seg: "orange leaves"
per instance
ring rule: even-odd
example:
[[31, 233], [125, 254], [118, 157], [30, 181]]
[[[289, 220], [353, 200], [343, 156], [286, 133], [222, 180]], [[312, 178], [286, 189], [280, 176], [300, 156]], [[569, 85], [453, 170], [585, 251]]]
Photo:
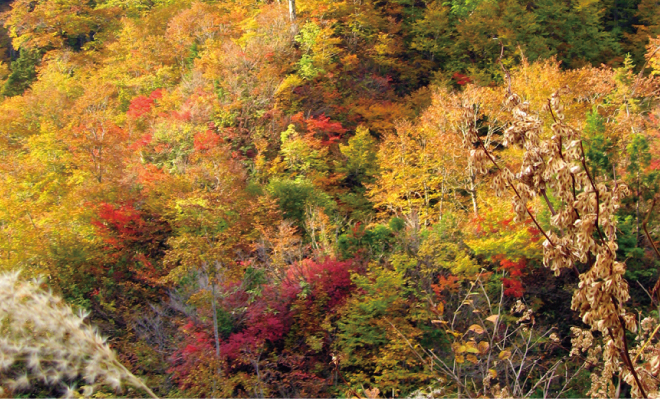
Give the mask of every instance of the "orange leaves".
[[437, 298], [443, 298], [446, 292], [450, 293], [457, 292], [460, 287], [459, 276], [450, 275], [446, 277], [442, 275], [438, 279], [438, 284], [432, 284], [431, 286]]
[[87, 2], [80, 0], [72, 0], [60, 1], [46, 0], [32, 1], [18, 0], [11, 3], [12, 8], [8, 15], [6, 23], [10, 30], [13, 45], [15, 49], [23, 49], [60, 48], [69, 44], [69, 40], [94, 34], [99, 32], [113, 20], [118, 14], [114, 8], [94, 8]]
[[211, 130], [208, 130], [202, 133], [197, 133], [194, 137], [194, 146], [195, 150], [200, 151], [205, 151], [217, 146], [221, 139], [220, 136]]
[[[351, 105], [351, 113], [359, 116], [358, 121], [362, 122], [369, 128], [378, 133], [391, 132], [396, 126], [396, 122], [407, 119], [411, 116], [410, 110], [405, 105], [391, 101], [378, 101], [373, 98], [360, 98]], [[388, 79], [377, 76], [370, 76], [367, 81], [373, 81], [374, 91], [381, 91], [386, 93], [390, 88], [390, 83]]]
[[162, 169], [160, 169], [155, 165], [149, 163], [142, 165], [137, 165], [133, 168], [137, 174], [137, 181], [141, 184], [151, 189], [155, 187], [166, 179], [166, 176]]
[[183, 56], [190, 46], [194, 43], [204, 44], [207, 41], [216, 38], [217, 36], [231, 32], [231, 22], [230, 15], [226, 14], [218, 7], [200, 2], [193, 2], [190, 8], [181, 11], [169, 20], [166, 35], [169, 40], [175, 44], [177, 50]]

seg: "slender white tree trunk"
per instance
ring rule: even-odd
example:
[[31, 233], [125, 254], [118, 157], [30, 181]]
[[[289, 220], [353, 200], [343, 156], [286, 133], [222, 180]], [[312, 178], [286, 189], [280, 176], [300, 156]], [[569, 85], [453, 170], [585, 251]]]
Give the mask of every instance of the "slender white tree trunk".
[[296, 17], [296, 9], [295, 0], [288, 0], [289, 10], [290, 21], [293, 22], [295, 21]]

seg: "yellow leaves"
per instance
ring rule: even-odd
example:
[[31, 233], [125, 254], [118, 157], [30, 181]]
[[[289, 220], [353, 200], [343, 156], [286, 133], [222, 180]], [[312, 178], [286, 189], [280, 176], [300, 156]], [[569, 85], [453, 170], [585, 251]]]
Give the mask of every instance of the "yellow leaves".
[[401, 62], [396, 57], [403, 47], [400, 38], [390, 34], [384, 33], [379, 33], [377, 39], [377, 41], [374, 47], [375, 54], [373, 58], [379, 65], [395, 67]]
[[336, 257], [334, 250], [330, 242], [331, 233], [336, 227], [329, 217], [320, 206], [309, 206], [306, 208], [305, 229], [312, 242], [312, 247], [319, 257], [325, 256]]
[[359, 60], [356, 54], [349, 54], [342, 58], [341, 57], [341, 62], [343, 65], [343, 69], [347, 72], [354, 70], [359, 64]]
[[321, 73], [331, 72], [335, 67], [334, 58], [343, 51], [337, 46], [342, 41], [334, 35], [334, 28], [325, 22], [322, 23], [308, 22], [300, 28], [298, 35], [295, 36], [295, 41], [299, 43], [304, 53], [298, 64], [298, 74], [307, 79], [313, 79]]
[[213, 38], [222, 32], [223, 22], [219, 13], [217, 13], [217, 8], [201, 2], [194, 2], [190, 8], [182, 10], [169, 21], [166, 36], [177, 48], [182, 54], [197, 40], [203, 44], [208, 40]]
[[452, 349], [455, 355], [455, 359], [456, 363], [461, 364], [467, 361], [473, 364], [477, 364], [479, 360], [478, 356], [482, 356], [487, 354], [490, 347], [489, 343], [485, 341], [477, 342], [473, 340], [466, 341], [456, 341], [452, 343]]
[[479, 335], [484, 333], [486, 331], [482, 327], [476, 324], [472, 324], [468, 329], [470, 331], [472, 331]]
[[452, 143], [447, 134], [439, 134], [437, 126], [415, 125], [404, 123], [395, 124], [394, 120], [408, 118], [407, 110], [395, 104], [384, 104], [369, 100], [360, 100], [354, 107], [357, 113], [363, 116], [370, 128], [379, 133], [386, 132], [381, 143], [378, 155], [379, 165], [382, 172], [377, 184], [371, 186], [369, 195], [375, 200], [376, 205], [405, 214], [416, 210], [420, 217], [420, 224], [436, 218], [448, 188], [450, 176], [449, 170], [455, 167], [456, 155], [450, 152], [454, 149], [446, 144]]
[[0, 82], [3, 82], [8, 75], [9, 75], [10, 71], [9, 67], [5, 62], [1, 61], [0, 62]]
[[648, 61], [650, 66], [651, 66], [653, 75], [660, 75], [660, 37], [658, 38], [651, 38], [649, 42], [648, 49], [647, 57], [650, 57]]
[[338, 171], [347, 175], [351, 175], [365, 182], [371, 181], [378, 173], [378, 164], [376, 154], [376, 141], [365, 126], [361, 125], [357, 127], [354, 137], [349, 138], [348, 145], [338, 144], [342, 155], [346, 158], [344, 162], [338, 162], [336, 166]]
[[456, 354], [462, 354], [466, 352], [467, 350], [467, 346], [465, 345], [463, 345], [457, 342], [455, 342], [452, 344], [452, 348]]
[[371, 389], [365, 389], [364, 392], [366, 396], [366, 398], [370, 399], [374, 399], [379, 398], [380, 390], [377, 388], [375, 387]]
[[512, 355], [512, 352], [508, 350], [504, 350], [499, 353], [498, 358], [501, 360], [505, 360], [509, 359]]
[[457, 338], [461, 336], [462, 334], [456, 331], [451, 330], [447, 330], [446, 332], [453, 335], [453, 336]]
[[507, 199], [492, 197], [484, 199], [485, 204], [481, 209], [479, 222], [474, 224], [475, 230], [474, 238], [466, 240], [466, 244], [477, 254], [492, 258], [498, 255], [504, 255], [510, 259], [517, 259], [521, 257], [532, 258], [540, 257], [542, 253], [541, 241], [536, 239], [524, 224], [512, 221], [511, 214], [511, 202]]
[[53, 48], [64, 47], [68, 38], [86, 35], [92, 32], [98, 32], [120, 13], [112, 14], [100, 9], [93, 9], [88, 2], [77, 0], [41, 1], [34, 3], [23, 0], [13, 2], [11, 11], [7, 12], [6, 23], [9, 30], [14, 48], [20, 48], [24, 50], [48, 47]]
[[329, 168], [327, 161], [327, 149], [320, 145], [319, 140], [308, 135], [302, 136], [296, 130], [294, 125], [290, 124], [285, 132], [281, 132], [281, 155], [285, 162], [288, 170], [293, 173], [303, 175], [311, 178], [316, 177], [324, 176]]
[[247, 18], [241, 22], [241, 26], [244, 32], [244, 33], [240, 38], [236, 39], [230, 39], [244, 51], [246, 50], [249, 43], [254, 41], [255, 38], [264, 34], [259, 31], [259, 26], [258, 21], [254, 18]]
[[479, 269], [478, 263], [468, 255], [466, 251], [457, 244], [452, 242], [447, 242], [443, 236], [435, 230], [432, 230], [420, 247], [419, 255], [423, 257], [432, 259], [435, 266], [448, 270], [453, 274], [462, 279], [469, 278], [477, 273]]
[[291, 74], [286, 76], [286, 77], [282, 82], [275, 93], [276, 98], [284, 100], [286, 99], [290, 99], [292, 94], [293, 89], [304, 84], [303, 80], [297, 74]]
[[312, 335], [310, 336], [306, 337], [305, 341], [308, 346], [315, 352], [319, 352], [322, 350], [323, 344], [323, 337]]
[[496, 324], [499, 317], [499, 315], [492, 315], [485, 319], [485, 320], [494, 323], [492, 324]]
[[480, 353], [479, 348], [478, 350], [476, 342], [472, 341], [465, 342], [466, 352], [473, 354], [477, 354]]
[[597, 5], [599, 2], [599, 0], [578, 0], [576, 7], [577, 10], [580, 11], [585, 10], [594, 5]]

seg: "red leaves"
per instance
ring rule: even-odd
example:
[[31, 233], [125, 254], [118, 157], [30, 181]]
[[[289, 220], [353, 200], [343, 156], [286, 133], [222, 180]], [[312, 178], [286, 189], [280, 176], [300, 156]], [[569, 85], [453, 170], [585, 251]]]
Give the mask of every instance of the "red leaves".
[[145, 133], [140, 139], [133, 144], [129, 147], [133, 150], [137, 150], [142, 148], [145, 147], [151, 143], [153, 138], [153, 134], [149, 133]]
[[327, 117], [323, 114], [316, 118], [310, 118], [306, 120], [307, 126], [308, 131], [313, 132], [322, 132], [331, 133], [342, 134], [346, 131], [339, 122], [331, 122], [329, 117]]
[[654, 159], [650, 162], [649, 167], [649, 169], [652, 171], [656, 170], [660, 170], [660, 159]]
[[510, 260], [501, 256], [499, 262], [501, 267], [500, 270], [506, 271], [510, 277], [503, 277], [502, 282], [505, 288], [504, 295], [518, 298], [522, 296], [524, 292], [524, 290], [521, 279], [524, 274], [524, 269], [528, 266], [525, 258], [515, 261]]
[[127, 112], [127, 116], [137, 119], [150, 112], [155, 100], [162, 98], [163, 93], [163, 89], [157, 89], [150, 94], [149, 97], [141, 95], [136, 97], [132, 99]]
[[303, 113], [301, 112], [292, 117], [292, 122], [301, 126], [306, 131], [308, 135], [315, 136], [321, 136], [323, 140], [322, 145], [330, 145], [340, 140], [342, 136], [346, 131], [342, 126], [340, 122], [333, 122], [324, 113], [317, 117], [304, 118]]
[[184, 348], [182, 352], [184, 355], [195, 354], [199, 349], [197, 346], [190, 344]]
[[152, 261], [159, 255], [160, 240], [165, 240], [163, 233], [167, 232], [168, 226], [156, 220], [149, 222], [145, 221], [145, 216], [130, 203], [116, 205], [101, 203], [98, 207], [98, 218], [92, 221], [104, 243], [107, 243], [105, 264], [111, 264], [115, 271], [115, 277], [122, 273], [120, 265], [124, 265], [132, 276], [153, 286], [160, 284], [158, 280], [166, 270], [157, 270]]
[[151, 100], [161, 99], [163, 95], [164, 89], [160, 88], [162, 89], [157, 89], [152, 92], [149, 97]]
[[[222, 309], [232, 310], [232, 332], [220, 341], [220, 357], [225, 369], [253, 371], [253, 365], [264, 350], [275, 350], [278, 359], [287, 359], [287, 342], [293, 330], [298, 337], [306, 337], [312, 327], [316, 333], [326, 314], [342, 304], [354, 286], [350, 278], [351, 262], [342, 262], [330, 259], [320, 262], [306, 260], [290, 267], [282, 283], [263, 284], [249, 289], [243, 288], [245, 284], [229, 283], [217, 288], [225, 293], [217, 305]], [[207, 316], [205, 323], [195, 323], [191, 321], [181, 328], [186, 338], [174, 356], [175, 365], [170, 369], [181, 388], [185, 388], [189, 377], [195, 374], [197, 370], [207, 367], [208, 361], [214, 358], [214, 342], [211, 318]], [[296, 377], [310, 381], [322, 381], [312, 370], [317, 364], [313, 357], [303, 356], [298, 360], [291, 358], [289, 367], [296, 372]], [[286, 379], [293, 376], [285, 373]]]
[[457, 72], [452, 75], [452, 77], [456, 82], [459, 85], [465, 85], [472, 82], [471, 78], [458, 72]]
[[342, 262], [328, 259], [321, 263], [317, 263], [311, 260], [305, 260], [297, 265], [293, 265], [287, 272], [287, 278], [283, 285], [289, 296], [296, 295], [300, 292], [300, 281], [305, 281], [311, 287], [310, 297], [318, 296], [318, 293], [322, 293], [328, 296], [329, 300], [325, 305], [330, 309], [341, 303], [351, 290], [352, 284], [350, 277], [350, 262]]
[[[527, 229], [528, 233], [531, 235], [530, 240], [532, 242], [537, 242], [542, 238], [542, 234], [540, 230], [533, 226], [528, 226]], [[529, 223], [532, 223], [530, 219]]]
[[110, 236], [118, 236], [124, 239], [132, 240], [137, 236], [138, 232], [143, 225], [143, 222], [138, 211], [132, 205], [128, 204], [117, 207], [107, 203], [101, 203], [98, 208], [98, 220], [92, 222], [101, 232], [106, 242], [116, 244], [117, 240]]
[[242, 332], [234, 334], [220, 345], [220, 354], [230, 360], [235, 360], [239, 358], [242, 352], [255, 352], [258, 346], [264, 342], [260, 342], [255, 335]]
[[518, 298], [522, 297], [524, 291], [523, 287], [522, 282], [516, 279], [504, 278], [503, 277], [502, 282], [505, 288], [504, 295], [508, 296], [512, 296]]
[[153, 100], [147, 97], [143, 96], [138, 96], [131, 101], [127, 115], [133, 118], [139, 118], [146, 114], [150, 111], [153, 104]]

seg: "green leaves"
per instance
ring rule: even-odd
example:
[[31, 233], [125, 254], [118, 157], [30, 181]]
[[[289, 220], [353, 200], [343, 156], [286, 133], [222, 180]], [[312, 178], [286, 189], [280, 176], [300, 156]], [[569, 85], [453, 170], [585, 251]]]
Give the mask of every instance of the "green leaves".
[[633, 174], [641, 172], [642, 169], [649, 165], [651, 159], [651, 155], [649, 152], [649, 145], [648, 140], [644, 134], [633, 134], [627, 147], [627, 151], [630, 158], [629, 164], [627, 168], [628, 171]]
[[337, 162], [337, 171], [345, 174], [344, 180], [351, 186], [356, 186], [372, 182], [379, 171], [376, 152], [376, 141], [371, 135], [365, 126], [358, 126], [355, 135], [349, 139], [347, 145], [340, 144], [340, 150], [342, 154], [346, 158], [346, 162]]
[[297, 222], [299, 226], [303, 227], [306, 208], [308, 206], [318, 206], [330, 210], [335, 206], [330, 197], [324, 192], [316, 188], [308, 181], [302, 178], [293, 180], [289, 179], [272, 179], [268, 186], [268, 190], [277, 201], [280, 208], [285, 218], [291, 219]]
[[39, 51], [26, 49], [21, 51], [19, 57], [11, 63], [11, 71], [2, 89], [2, 94], [6, 96], [14, 96], [22, 94], [30, 86], [37, 76], [36, 67], [41, 62], [41, 54]]

